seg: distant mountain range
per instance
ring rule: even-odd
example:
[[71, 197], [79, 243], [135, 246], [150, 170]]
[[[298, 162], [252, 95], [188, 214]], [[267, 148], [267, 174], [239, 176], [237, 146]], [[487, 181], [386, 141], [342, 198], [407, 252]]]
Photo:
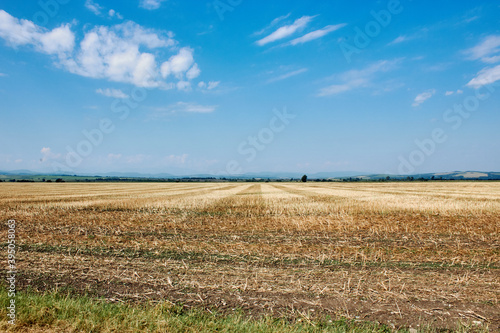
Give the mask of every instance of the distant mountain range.
[[[27, 170], [15, 170], [11, 171], [0, 171], [0, 179], [39, 179], [43, 177], [52, 178], [59, 176], [63, 177], [86, 178], [92, 178], [92, 179], [105, 177], [112, 178], [141, 178], [160, 179], [195, 178], [215, 178], [238, 179], [298, 179], [302, 177], [303, 173], [283, 172], [270, 172], [248, 173], [237, 175], [217, 175], [209, 174], [175, 175], [167, 173], [145, 174], [134, 172], [114, 172], [91, 174], [51, 173], [44, 173]], [[362, 172], [342, 171], [344, 172], [323, 172], [307, 174], [308, 179], [345, 179], [347, 178], [365, 180], [372, 180], [387, 179], [387, 178], [400, 180], [409, 178], [418, 179], [442, 179], [447, 180], [451, 179], [490, 180], [500, 180], [500, 172], [466, 171], [458, 171], [434, 173], [427, 173], [407, 175], [383, 174], [373, 174]]]
[[388, 177], [392, 179], [405, 179], [409, 178], [418, 179], [439, 179], [448, 180], [452, 179], [459, 180], [500, 180], [500, 172], [467, 171], [453, 171], [451, 172], [427, 173], [420, 174], [404, 175], [382, 174], [373, 174], [356, 176], [356, 178], [367, 180], [374, 180], [386, 178]]

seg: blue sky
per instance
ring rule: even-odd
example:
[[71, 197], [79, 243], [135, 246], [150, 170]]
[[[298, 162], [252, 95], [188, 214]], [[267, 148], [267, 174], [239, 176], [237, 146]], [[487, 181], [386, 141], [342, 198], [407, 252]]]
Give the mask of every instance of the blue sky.
[[197, 1], [152, 0], [108, 1], [45, 0], [20, 3], [2, 0], [0, 4], [0, 97], [1, 123], [0, 170], [65, 171], [79, 173], [125, 172], [191, 174], [195, 173], [234, 174], [249, 172], [278, 171], [306, 173], [344, 171], [383, 173], [410, 173], [464, 170], [498, 171], [500, 167], [500, 4], [496, 1], [319, 1], [263, 1], [233, 0]]

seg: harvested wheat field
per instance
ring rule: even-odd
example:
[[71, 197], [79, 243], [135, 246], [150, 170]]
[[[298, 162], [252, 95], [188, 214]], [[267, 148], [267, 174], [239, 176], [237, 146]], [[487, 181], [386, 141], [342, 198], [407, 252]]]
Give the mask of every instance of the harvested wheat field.
[[[55, 291], [117, 304], [175, 304], [184, 308], [227, 314], [238, 312], [252, 318], [268, 316], [312, 324], [322, 318], [345, 318], [354, 322], [379, 322], [389, 328], [439, 329], [493, 331], [500, 330], [500, 182], [324, 183], [240, 183], [95, 183], [91, 184], [77, 183], [0, 183], [0, 200], [2, 220], [15, 219], [17, 223], [18, 255], [18, 289], [40, 294]], [[26, 321], [23, 329], [41, 329], [40, 323]], [[58, 321], [47, 326], [57, 329]]]

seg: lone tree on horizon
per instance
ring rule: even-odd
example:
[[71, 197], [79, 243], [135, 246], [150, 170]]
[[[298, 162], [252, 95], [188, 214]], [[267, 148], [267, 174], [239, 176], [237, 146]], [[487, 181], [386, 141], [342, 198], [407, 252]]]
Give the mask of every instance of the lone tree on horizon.
[[302, 182], [307, 182], [307, 175], [303, 175], [301, 179]]

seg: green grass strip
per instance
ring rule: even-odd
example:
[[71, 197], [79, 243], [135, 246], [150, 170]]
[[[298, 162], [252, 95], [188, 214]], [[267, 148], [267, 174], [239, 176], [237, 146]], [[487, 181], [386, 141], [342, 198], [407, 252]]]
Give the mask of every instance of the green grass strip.
[[94, 299], [84, 296], [76, 297], [54, 292], [41, 294], [30, 291], [23, 291], [16, 294], [16, 325], [8, 324], [7, 309], [9, 300], [6, 288], [0, 288], [0, 331], [25, 331], [29, 328], [41, 331], [72, 332], [221, 332], [392, 332], [388, 327], [372, 323], [351, 321], [346, 319], [332, 320], [328, 318], [320, 320], [311, 320], [305, 317], [293, 321], [282, 318], [276, 318], [269, 316], [254, 318], [247, 317], [241, 312], [225, 315], [200, 309], [187, 308], [169, 303], [145, 304], [110, 303], [100, 299]]

